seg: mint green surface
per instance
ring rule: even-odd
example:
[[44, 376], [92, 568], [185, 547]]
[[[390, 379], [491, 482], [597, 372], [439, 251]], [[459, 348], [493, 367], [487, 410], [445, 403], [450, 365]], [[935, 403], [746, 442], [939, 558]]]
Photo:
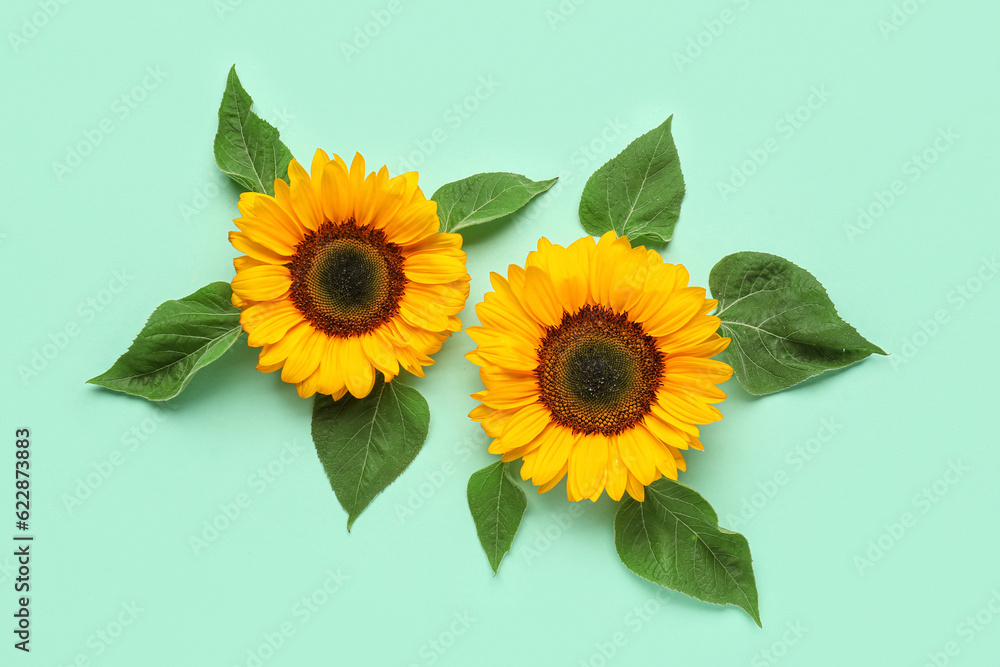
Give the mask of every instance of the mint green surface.
[[[14, 429], [32, 429], [33, 649], [28, 657], [12, 649], [13, 557], [0, 555], [1, 665], [186, 665], [774, 665], [987, 665], [1000, 653], [996, 398], [1000, 189], [996, 188], [1000, 5], [989, 2], [791, 2], [430, 2], [275, 3], [229, 0], [151, 4], [14, 0], [3, 5], [4, 216], [0, 220], [2, 363], [0, 554], [12, 554]], [[568, 504], [563, 485], [542, 497], [530, 491], [524, 523], [496, 579], [480, 547], [466, 501], [467, 476], [491, 462], [480, 429], [466, 418], [480, 379], [463, 357], [473, 342], [461, 332], [448, 342], [418, 386], [433, 410], [428, 443], [409, 469], [359, 517], [351, 534], [309, 439], [311, 404], [277, 378], [254, 370], [255, 352], [242, 346], [198, 374], [180, 397], [159, 406], [84, 384], [120, 356], [156, 305], [232, 275], [231, 225], [238, 192], [214, 164], [212, 145], [226, 73], [234, 62], [262, 117], [275, 125], [293, 154], [308, 164], [317, 145], [350, 158], [359, 149], [373, 168], [419, 169], [425, 192], [477, 172], [508, 171], [559, 182], [507, 224], [470, 229], [466, 240], [473, 295], [462, 321], [475, 324], [473, 304], [488, 288], [488, 273], [522, 261], [542, 233], [564, 245], [583, 234], [576, 215], [583, 185], [595, 168], [670, 115], [688, 190], [667, 259], [685, 264], [699, 285], [719, 258], [741, 249], [775, 253], [805, 267], [824, 283], [844, 319], [889, 353], [757, 400], [729, 381], [724, 421], [704, 429], [705, 452], [692, 452], [682, 480], [710, 500], [724, 525], [747, 536], [753, 553], [763, 630], [741, 611], [698, 603], [637, 578], [618, 561], [613, 540], [614, 502]]]

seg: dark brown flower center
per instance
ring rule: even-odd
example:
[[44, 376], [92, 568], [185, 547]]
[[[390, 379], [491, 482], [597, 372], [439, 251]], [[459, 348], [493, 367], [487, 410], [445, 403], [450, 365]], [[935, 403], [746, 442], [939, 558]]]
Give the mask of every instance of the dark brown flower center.
[[297, 246], [290, 267], [292, 278], [291, 299], [300, 312], [318, 329], [332, 336], [344, 337], [366, 333], [376, 328], [396, 315], [406, 282], [403, 266], [403, 258], [397, 245], [387, 241], [382, 230], [359, 226], [351, 219], [339, 224], [326, 221], [318, 229], [307, 234]]
[[645, 333], [641, 326], [603, 306], [588, 306], [572, 314], [566, 314], [558, 325], [548, 328], [537, 351], [540, 362], [535, 371], [543, 403], [548, 407], [557, 422], [580, 433], [609, 435], [622, 432], [641, 420], [651, 407], [661, 383], [664, 361], [652, 337]]

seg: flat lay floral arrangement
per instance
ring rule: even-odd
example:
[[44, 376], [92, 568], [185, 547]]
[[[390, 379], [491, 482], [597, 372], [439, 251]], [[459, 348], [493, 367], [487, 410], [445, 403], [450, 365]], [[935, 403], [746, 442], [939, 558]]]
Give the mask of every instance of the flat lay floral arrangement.
[[[470, 416], [492, 440], [488, 451], [501, 457], [469, 478], [468, 502], [477, 535], [495, 574], [514, 540], [528, 502], [512, 463], [520, 458], [519, 475], [545, 493], [564, 481], [568, 502], [595, 501], [605, 493], [619, 504], [613, 528], [618, 557], [638, 576], [706, 602], [737, 605], [761, 625], [750, 547], [743, 536], [719, 526], [717, 514], [700, 494], [676, 480], [688, 465], [685, 453], [703, 449], [701, 428], [718, 420], [725, 393], [717, 386], [733, 377], [752, 395], [766, 395], [883, 352], [843, 320], [818, 279], [789, 260], [761, 252], [738, 252], [720, 259], [709, 275], [708, 288], [691, 285], [687, 270], [646, 245], [664, 246], [672, 237], [686, 190], [669, 118], [594, 172], [583, 189], [579, 210], [584, 236], [564, 248], [541, 237], [522, 263], [490, 274], [492, 291], [474, 297], [479, 325], [463, 328], [477, 346], [466, 355], [483, 382]], [[414, 172], [390, 175], [385, 167], [370, 170], [359, 153], [349, 160], [317, 149], [308, 168], [294, 159], [275, 128], [256, 115], [233, 67], [222, 100], [214, 149], [218, 167], [244, 189], [229, 238], [237, 254], [232, 282], [216, 282], [156, 308], [126, 353], [90, 383], [157, 402], [178, 396], [197, 372], [222, 356], [246, 333], [249, 346], [260, 348], [257, 370], [279, 375], [313, 403], [312, 434], [317, 454], [351, 527], [362, 512], [417, 456], [426, 441], [431, 409], [416, 387], [445, 341], [465, 326], [458, 318], [471, 294], [460, 230], [508, 216], [550, 188], [556, 179], [535, 181], [515, 173], [481, 173], [440, 187], [427, 199]]]

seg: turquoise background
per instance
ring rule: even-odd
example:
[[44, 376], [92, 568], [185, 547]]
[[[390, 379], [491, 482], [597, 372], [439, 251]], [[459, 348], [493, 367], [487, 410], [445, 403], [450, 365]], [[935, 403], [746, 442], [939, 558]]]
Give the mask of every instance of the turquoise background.
[[[996, 393], [999, 280], [992, 262], [1000, 248], [996, 178], [1000, 6], [991, 2], [616, 2], [428, 2], [412, 0], [354, 2], [71, 2], [11, 0], [2, 13], [4, 215], [0, 224], [3, 283], [3, 498], [10, 504], [15, 427], [32, 430], [33, 640], [30, 657], [15, 651], [5, 623], [2, 664], [87, 665], [417, 665], [602, 664], [983, 665], [1000, 653]], [[418, 387], [433, 408], [429, 439], [418, 459], [357, 521], [352, 535], [309, 442], [309, 406], [290, 386], [254, 370], [255, 352], [243, 345], [197, 376], [181, 397], [159, 406], [83, 384], [122, 353], [156, 304], [232, 275], [229, 232], [238, 192], [215, 169], [211, 149], [226, 72], [234, 62], [261, 115], [277, 124], [293, 153], [307, 163], [317, 145], [398, 172], [404, 162], [418, 163], [425, 191], [478, 171], [512, 171], [561, 182], [512, 221], [471, 232], [466, 240], [473, 296], [462, 317], [469, 324], [492, 271], [522, 260], [541, 234], [565, 245], [581, 235], [577, 204], [588, 174], [670, 114], [689, 190], [667, 256], [704, 285], [713, 264], [728, 252], [749, 249], [778, 253], [809, 269], [825, 284], [844, 317], [891, 354], [757, 400], [731, 380], [722, 423], [704, 429], [706, 451], [692, 454], [685, 477], [753, 547], [763, 630], [739, 610], [701, 604], [638, 579], [619, 564], [611, 535], [614, 502], [569, 506], [562, 485], [543, 497], [530, 492], [528, 513], [498, 577], [492, 577], [465, 504], [467, 476], [491, 461], [478, 428], [466, 418], [479, 377], [462, 356], [473, 344], [464, 333], [450, 340]], [[201, 550], [190, 545], [195, 537], [240, 499], [239, 515]], [[13, 558], [0, 556], [0, 610], [10, 624]], [[866, 229], [857, 225], [860, 208], [874, 211]]]

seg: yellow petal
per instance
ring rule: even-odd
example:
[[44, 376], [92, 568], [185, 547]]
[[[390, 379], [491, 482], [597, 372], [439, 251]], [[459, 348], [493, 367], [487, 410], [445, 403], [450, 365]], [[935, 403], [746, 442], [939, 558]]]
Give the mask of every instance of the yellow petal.
[[533, 474], [533, 483], [539, 486], [547, 484], [562, 470], [566, 468], [571, 451], [579, 439], [579, 435], [575, 433], [570, 429], [555, 423], [550, 423], [538, 437], [541, 443], [535, 455]]
[[229, 241], [237, 250], [261, 262], [272, 264], [288, 264], [291, 260], [291, 254], [284, 254], [277, 252], [266, 246], [251, 239], [246, 233], [240, 232], [229, 232]]
[[347, 220], [353, 210], [353, 197], [348, 174], [339, 156], [333, 161], [328, 163], [323, 169], [321, 177], [321, 202], [325, 218], [337, 224]]
[[492, 438], [499, 438], [509, 421], [519, 410], [519, 408], [511, 409], [494, 409], [484, 405], [482, 407], [490, 412], [479, 421], [485, 433]]
[[291, 257], [299, 240], [283, 228], [263, 220], [245, 217], [234, 220], [234, 224], [246, 234], [249, 239], [282, 256]]
[[317, 148], [314, 154], [310, 170], [310, 174], [317, 192], [319, 192], [320, 183], [321, 183], [322, 172], [325, 167], [330, 161], [328, 154], [323, 149]]
[[529, 266], [525, 273], [525, 280], [521, 295], [521, 302], [540, 324], [544, 326], [555, 326], [562, 321], [564, 311], [547, 274], [537, 267]]
[[288, 186], [279, 178], [276, 193], [280, 193], [287, 205], [282, 205], [278, 198], [256, 193], [244, 193], [242, 197], [255, 197], [252, 212], [244, 215], [246, 219], [257, 221], [269, 228], [273, 228], [293, 244], [299, 244], [307, 230], [295, 213], [290, 191], [286, 190]]
[[448, 256], [442, 253], [424, 252], [411, 255], [403, 260], [403, 268], [407, 278], [418, 283], [433, 284], [449, 283], [455, 281], [468, 279], [464, 259], [464, 253], [460, 253], [461, 257]]
[[634, 305], [643, 293], [648, 272], [647, 263], [647, 256], [644, 248], [640, 247], [629, 250], [613, 267], [609, 273], [610, 284], [608, 288], [609, 305], [613, 311], [620, 313], [624, 312]]
[[698, 437], [699, 431], [693, 422], [686, 420], [675, 415], [662, 407], [655, 401], [650, 407], [651, 414], [678, 430], [686, 434], [690, 437]]
[[539, 386], [534, 374], [521, 371], [509, 371], [492, 365], [480, 369], [480, 376], [487, 389], [487, 396], [496, 391], [499, 396], [501, 391], [506, 396], [514, 397], [521, 396], [534, 400], [538, 398], [540, 394]]
[[689, 354], [688, 349], [702, 343], [717, 333], [721, 321], [717, 316], [694, 316], [691, 322], [677, 331], [665, 336], [657, 337], [657, 344], [674, 354]]
[[533, 439], [551, 422], [552, 416], [549, 410], [540, 403], [533, 403], [523, 408], [511, 416], [502, 433], [495, 443], [493, 453], [501, 453], [525, 445]]
[[587, 303], [588, 291], [588, 265], [582, 265], [570, 250], [558, 245], [550, 245], [546, 251], [548, 258], [548, 269], [552, 287], [564, 311], [571, 313], [575, 312]]
[[682, 453], [676, 450], [671, 449], [671, 453], [674, 459], [676, 469], [680, 471], [686, 471], [686, 463]]
[[539, 487], [539, 493], [545, 493], [553, 488], [567, 475], [568, 469], [568, 462], [563, 465], [559, 472], [548, 482]]
[[291, 327], [284, 336], [272, 344], [265, 345], [259, 357], [259, 364], [266, 366], [283, 363], [293, 351], [299, 347], [307, 336], [311, 335], [314, 331], [310, 323], [303, 321]]
[[234, 269], [238, 272], [250, 267], [257, 266], [267, 265], [268, 263], [246, 256], [240, 256], [233, 259]]
[[249, 333], [248, 345], [255, 347], [278, 342], [291, 328], [304, 321], [303, 316], [288, 299], [274, 302], [269, 301], [249, 306], [242, 311], [240, 319], [242, 326]]
[[413, 202], [401, 208], [398, 213], [388, 220], [383, 228], [388, 240], [399, 245], [409, 245], [418, 243], [440, 230], [440, 223], [436, 212], [438, 204], [432, 200], [424, 200]]
[[518, 295], [515, 291], [516, 282], [518, 293], [523, 285], [523, 273], [517, 273], [519, 268], [512, 264], [509, 268], [509, 272], [512, 277], [508, 279], [495, 272], [490, 273], [491, 283], [495, 291], [486, 295], [485, 299], [487, 303], [491, 303], [516, 315], [518, 319], [522, 319], [534, 322], [533, 318], [523, 306]]
[[589, 498], [597, 491], [603, 488], [607, 472], [608, 457], [608, 437], [601, 434], [583, 434], [570, 453], [568, 487], [572, 487], [573, 495], [578, 498]]
[[645, 493], [645, 487], [631, 474], [629, 474], [626, 484], [626, 489], [632, 498], [639, 502], [643, 502]]
[[[678, 466], [677, 459], [674, 455], [676, 450], [664, 447], [666, 456], [658, 457], [657, 462], [657, 468], [660, 474], [674, 480], [678, 479]], [[683, 459], [678, 451], [675, 456], [679, 457], [683, 465]]]
[[637, 425], [630, 429], [622, 432], [616, 436], [618, 447], [623, 460], [629, 471], [644, 485], [650, 484], [653, 480], [656, 473], [655, 463], [650, 451], [645, 447], [635, 432], [636, 428], [642, 428]]
[[715, 407], [682, 395], [674, 395], [662, 391], [657, 394], [657, 404], [665, 411], [679, 420], [688, 422], [692, 424], [708, 424], [722, 419], [722, 415]]
[[356, 398], [363, 398], [371, 392], [375, 382], [374, 370], [363, 350], [359, 338], [353, 337], [342, 340], [341, 345], [340, 361], [343, 368], [345, 384], [349, 392]]
[[629, 311], [632, 320], [643, 323], [660, 311], [678, 286], [679, 279], [687, 275], [679, 265], [661, 263], [647, 264], [648, 272], [645, 288]]
[[322, 374], [321, 368], [317, 368], [308, 378], [296, 384], [297, 394], [303, 399], [311, 397], [317, 392]]
[[627, 237], [617, 237], [614, 231], [609, 231], [603, 235], [597, 244], [590, 267], [591, 274], [590, 278], [591, 294], [595, 302], [603, 305], [610, 306], [614, 272], [618, 264], [632, 248]]
[[695, 317], [704, 300], [705, 288], [690, 287], [672, 292], [666, 302], [661, 305], [660, 309], [642, 322], [644, 330], [654, 337], [667, 336], [681, 329]]
[[354, 217], [357, 225], [362, 226], [366, 226], [370, 224], [381, 196], [379, 185], [382, 179], [375, 173], [367, 173], [360, 187], [355, 193]]
[[399, 363], [393, 352], [393, 347], [377, 330], [360, 337], [362, 347], [367, 357], [377, 369], [389, 379], [399, 374]]
[[609, 497], [618, 502], [624, 493], [628, 475], [627, 467], [622, 459], [616, 438], [611, 438], [609, 442], [609, 447], [608, 470], [605, 486]]
[[318, 368], [327, 336], [319, 331], [312, 331], [309, 335], [305, 336], [299, 345], [291, 350], [282, 370], [281, 377], [284, 382], [297, 383], [305, 380]]
[[520, 317], [517, 313], [494, 304], [488, 300], [477, 304], [475, 309], [481, 323], [488, 327], [505, 331], [511, 331], [527, 340], [540, 342], [544, 330], [532, 318]]
[[320, 199], [316, 195], [311, 177], [299, 163], [293, 159], [288, 166], [288, 173], [290, 184], [291, 203], [295, 211], [298, 221], [309, 230], [316, 230], [325, 219]]
[[438, 304], [428, 304], [414, 296], [407, 290], [400, 301], [400, 308], [399, 313], [403, 320], [412, 326], [438, 332], [446, 330], [449, 324], [447, 312]]
[[642, 422], [651, 433], [662, 442], [675, 448], [684, 449], [688, 449], [688, 436], [652, 414], [646, 414]]
[[340, 364], [340, 352], [344, 338], [328, 337], [325, 344], [319, 370], [319, 384], [317, 388], [318, 392], [332, 396], [335, 400], [343, 396], [347, 390], [344, 380], [343, 369]]
[[[401, 251], [404, 257], [415, 253], [431, 251], [435, 252], [444, 251], [452, 252], [461, 251], [463, 240], [461, 234], [455, 233], [447, 233], [439, 232], [429, 236], [415, 244], [402, 247]], [[463, 257], [465, 253], [460, 253]]]
[[538, 401], [539, 393], [537, 386], [524, 383], [516, 384], [500, 384], [489, 389], [485, 393], [483, 399], [484, 404], [496, 409], [502, 409], [522, 408]]
[[664, 377], [670, 379], [686, 379], [704, 384], [720, 384], [730, 379], [733, 373], [733, 368], [724, 362], [715, 359], [685, 356], [676, 356], [667, 359], [664, 364]]
[[292, 282], [290, 271], [286, 267], [276, 265], [262, 264], [258, 266], [246, 268], [239, 272], [232, 281], [232, 290], [244, 300], [265, 301], [278, 298], [287, 292]]

